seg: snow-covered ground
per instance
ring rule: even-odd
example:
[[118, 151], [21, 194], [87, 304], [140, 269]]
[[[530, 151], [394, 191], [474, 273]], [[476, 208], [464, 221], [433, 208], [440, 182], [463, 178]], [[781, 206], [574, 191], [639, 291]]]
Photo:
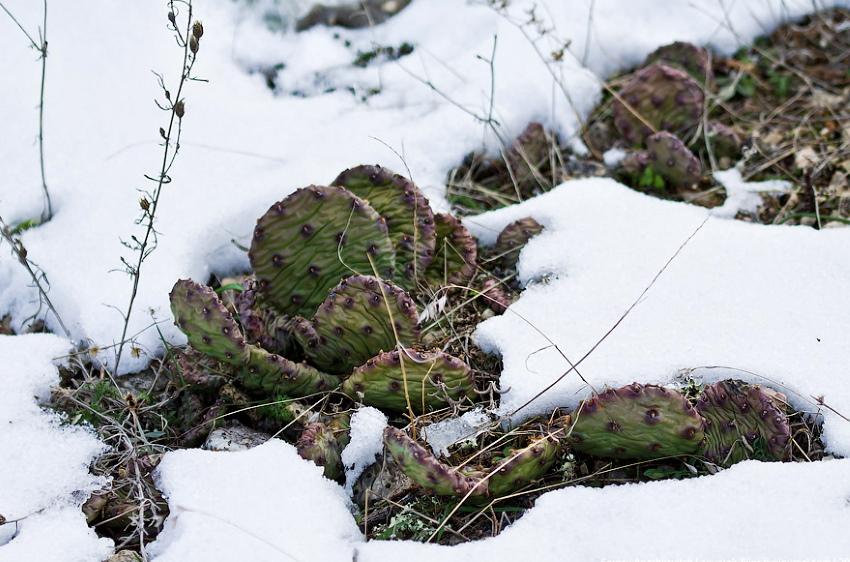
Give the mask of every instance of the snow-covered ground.
[[[420, 0], [384, 25], [360, 32], [319, 28], [298, 35], [267, 32], [255, 12], [226, 0], [197, 0], [194, 7], [206, 27], [196, 71], [211, 82], [189, 84], [183, 144], [159, 214], [160, 245], [146, 266], [131, 329], [145, 353], [122, 364], [124, 372], [140, 368], [162, 348], [157, 331], [143, 329], [156, 319], [165, 338], [178, 344], [183, 338], [172, 325], [166, 297], [175, 279], [246, 269], [247, 257], [231, 240], [247, 244], [255, 219], [273, 202], [305, 184], [328, 182], [343, 168], [365, 161], [405, 169], [386, 143], [403, 155], [414, 179], [441, 208], [444, 175], [467, 151], [497, 144], [482, 122], [490, 103], [491, 68], [476, 56], [489, 57], [496, 40], [493, 107], [503, 136], [510, 139], [531, 119], [543, 121], [569, 139], [600, 96], [600, 77], [637, 63], [653, 48], [678, 38], [726, 51], [816, 7], [807, 0], [698, 0], [670, 3], [653, 0], [539, 1], [536, 13], [553, 31], [532, 43], [512, 23], [479, 2]], [[529, 553], [542, 560], [674, 557], [838, 558], [850, 554], [850, 460], [801, 465], [742, 463], [714, 477], [592, 490], [572, 488], [546, 494], [523, 519], [494, 539], [452, 548], [406, 543], [365, 543], [347, 509], [344, 492], [282, 442], [239, 453], [187, 451], [167, 455], [159, 474], [173, 513], [153, 550], [161, 560], [232, 560], [250, 553], [255, 560], [515, 559]], [[850, 412], [850, 298], [850, 230], [765, 227], [711, 217], [618, 329], [578, 369], [592, 384], [671, 381], [682, 368], [721, 366], [692, 372], [710, 380], [730, 375], [766, 383], [785, 392], [797, 407], [814, 412], [816, 395], [845, 416]], [[23, 235], [30, 254], [51, 279], [51, 297], [75, 339], [107, 346], [120, 336], [121, 318], [110, 306], [125, 307], [131, 284], [120, 268], [121, 240], [133, 234], [143, 173], [157, 174], [157, 130], [164, 118], [152, 101], [159, 93], [151, 70], [161, 71], [170, 83], [179, 69], [179, 54], [165, 26], [165, 1], [50, 0], [45, 134], [47, 175], [57, 213], [52, 221]], [[598, 340], [707, 215], [703, 209], [648, 198], [608, 180], [571, 182], [534, 201], [466, 221], [485, 243], [510, 219], [532, 214], [548, 227], [522, 254], [521, 275], [530, 285], [514, 308], [541, 330], [574, 362]], [[36, 405], [58, 378], [52, 359], [65, 353], [71, 344], [53, 336], [0, 337], [0, 514], [9, 519], [25, 517], [15, 538], [0, 548], [0, 560], [101, 560], [110, 548], [88, 529], [76, 506], [99, 484], [85, 469], [102, 446], [86, 432], [62, 428]], [[10, 223], [37, 216], [42, 208], [36, 132], [39, 71], [36, 55], [12, 23], [0, 15], [0, 75], [5, 86], [0, 104], [0, 215]], [[563, 360], [551, 349], [534, 353], [547, 343], [518, 316], [510, 313], [482, 325], [479, 340], [504, 355], [505, 408], [518, 407], [566, 370]], [[0, 247], [0, 315], [10, 311], [18, 325], [34, 312], [36, 297], [21, 267]], [[395, 62], [363, 69], [350, 66], [358, 50], [407, 41], [415, 53]], [[850, 453], [850, 423], [826, 409], [824, 427], [827, 447], [838, 455]], [[526, 410], [578, 401], [582, 387], [572, 373]], [[8, 0], [4, 3], [29, 30], [40, 24], [40, 1]], [[271, 95], [261, 75], [245, 69], [285, 62], [279, 77], [281, 96]], [[563, 62], [547, 67], [537, 56], [557, 49], [566, 38], [572, 41]], [[349, 84], [382, 91], [364, 103], [343, 89]], [[0, 527], [0, 545], [12, 538], [14, 523]], [[518, 22], [532, 1], [511, 3]]]

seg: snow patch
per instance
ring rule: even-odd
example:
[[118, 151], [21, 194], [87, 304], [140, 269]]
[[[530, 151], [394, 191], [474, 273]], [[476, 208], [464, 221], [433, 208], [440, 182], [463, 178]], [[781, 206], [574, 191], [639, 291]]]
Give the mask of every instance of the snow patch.
[[367, 467], [374, 463], [377, 456], [383, 452], [383, 432], [388, 423], [387, 415], [373, 407], [361, 407], [351, 417], [350, 441], [341, 453], [341, 459], [345, 469], [345, 489], [350, 494], [357, 479]]
[[783, 193], [789, 191], [792, 186], [791, 182], [783, 180], [769, 180], [757, 182], [747, 182], [743, 180], [740, 170], [736, 168], [731, 168], [727, 170], [715, 172], [713, 176], [726, 190], [727, 197], [722, 206], [712, 209], [713, 216], [728, 218], [734, 218], [738, 212], [744, 212], [755, 213], [763, 201], [759, 193], [776, 192]]

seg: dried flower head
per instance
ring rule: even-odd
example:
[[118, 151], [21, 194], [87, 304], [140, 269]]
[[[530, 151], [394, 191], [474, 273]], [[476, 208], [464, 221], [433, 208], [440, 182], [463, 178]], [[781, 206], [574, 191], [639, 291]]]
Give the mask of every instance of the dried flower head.
[[200, 39], [203, 35], [204, 29], [201, 21], [197, 20], [193, 23], [192, 34], [196, 39]]
[[189, 47], [190, 51], [194, 54], [197, 54], [199, 48], [199, 44], [197, 39], [194, 35], [190, 38], [189, 43]]
[[175, 103], [174, 107], [174, 111], [178, 118], [182, 118], [184, 115], [185, 109], [185, 105], [183, 100], [179, 100]]

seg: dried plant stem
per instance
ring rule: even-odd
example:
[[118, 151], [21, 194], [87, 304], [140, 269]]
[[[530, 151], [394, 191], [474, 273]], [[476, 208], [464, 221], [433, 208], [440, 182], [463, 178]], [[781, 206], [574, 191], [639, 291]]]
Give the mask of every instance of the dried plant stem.
[[[46, 276], [34, 262], [28, 258], [28, 253], [20, 238], [15, 237], [12, 230], [0, 215], [0, 238], [7, 241], [11, 248], [12, 252], [16, 257], [21, 265], [25, 268], [39, 294], [40, 303], [44, 303], [55, 317], [58, 324], [66, 336], [70, 338], [71, 334], [57, 311], [48, 295], [47, 290], [49, 283]], [[39, 315], [37, 310], [33, 317]]]
[[[197, 31], [201, 23], [193, 21], [192, 0], [169, 0], [170, 11], [168, 17], [178, 45], [181, 49], [183, 61], [180, 80], [174, 98], [166, 87], [162, 75], [157, 76], [166, 101], [165, 105], [156, 102], [160, 108], [170, 114], [167, 129], [160, 128], [160, 134], [163, 139], [163, 153], [159, 173], [155, 176], [145, 175], [146, 179], [157, 184], [152, 192], [144, 191], [140, 203], [142, 214], [136, 223], [144, 226], [144, 236], [140, 239], [133, 235], [130, 242], [121, 242], [137, 254], [132, 264], [125, 258], [120, 258], [125, 269], [133, 280], [131, 293], [126, 310], [122, 312], [123, 322], [122, 334], [118, 344], [114, 366], [114, 372], [118, 371], [135, 302], [137, 297], [143, 264], [157, 246], [157, 232], [155, 228], [156, 213], [159, 206], [163, 186], [171, 182], [169, 174], [179, 151], [185, 105], [183, 90], [189, 80], [199, 80], [191, 75], [195, 61], [203, 28]], [[177, 11], [174, 3], [185, 5], [187, 9], [185, 31], [181, 31], [176, 24]]]
[[41, 63], [41, 73], [39, 103], [39, 117], [38, 140], [41, 178], [44, 195], [44, 206], [41, 217], [41, 223], [49, 221], [53, 215], [52, 203], [46, 180], [44, 150], [44, 100], [46, 77], [46, 64], [48, 51], [47, 32], [47, 0], [43, 0], [43, 22], [38, 34], [39, 39], [37, 42], [26, 30], [13, 14], [8, 10], [1, 0], [0, 7], [17, 26], [29, 41], [32, 47], [39, 52]]

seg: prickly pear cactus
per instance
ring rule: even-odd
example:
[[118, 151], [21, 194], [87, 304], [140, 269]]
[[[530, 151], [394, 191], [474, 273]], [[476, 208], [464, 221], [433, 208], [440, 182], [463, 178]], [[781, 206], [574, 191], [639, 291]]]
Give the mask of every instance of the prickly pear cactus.
[[296, 443], [298, 454], [303, 458], [312, 461], [319, 466], [323, 467], [325, 477], [334, 480], [340, 479], [344, 473], [344, 468], [341, 458], [341, 452], [349, 440], [349, 418], [347, 414], [342, 414], [329, 421], [316, 421], [307, 424]]
[[557, 440], [551, 436], [545, 436], [540, 438], [533, 439], [531, 443], [521, 449], [509, 449], [504, 458], [492, 460], [494, 471], [487, 481], [489, 493], [494, 496], [500, 496], [511, 493], [544, 476], [554, 463], [560, 450], [560, 446]]
[[704, 94], [699, 84], [684, 71], [662, 64], [656, 63], [637, 71], [619, 93], [620, 97], [630, 106], [628, 108], [618, 99], [613, 104], [614, 124], [628, 142], [636, 146], [642, 145], [645, 138], [654, 132], [634, 113], [638, 114], [658, 131], [669, 131], [683, 138], [693, 134], [700, 121], [703, 112]]
[[497, 255], [501, 256], [501, 261], [504, 268], [509, 269], [515, 268], [521, 251], [531, 238], [541, 233], [544, 227], [531, 217], [524, 217], [507, 225], [500, 233], [498, 237], [494, 248]]
[[243, 335], [232, 316], [212, 289], [198, 284], [191, 280], [178, 280], [170, 295], [172, 311], [177, 325], [186, 335], [191, 345], [195, 350], [236, 368], [239, 372], [240, 382], [247, 390], [272, 395], [281, 394], [297, 397], [333, 388], [340, 383], [337, 379], [306, 365], [293, 362], [256, 346], [246, 344]]
[[730, 127], [718, 122], [709, 122], [707, 129], [709, 140], [712, 149], [715, 155], [719, 157], [737, 158], [740, 154], [742, 145], [742, 141], [738, 133]]
[[276, 314], [274, 310], [263, 306], [259, 301], [256, 280], [250, 277], [243, 282], [243, 290], [236, 293], [233, 300], [246, 341], [257, 345], [271, 352], [287, 356], [295, 351], [295, 343], [292, 334], [292, 321], [288, 316]]
[[691, 185], [699, 181], [702, 174], [702, 168], [699, 160], [685, 145], [677, 136], [665, 131], [661, 131], [646, 138], [646, 151], [649, 164], [671, 185], [675, 187]]
[[680, 68], [685, 71], [700, 84], [710, 85], [713, 81], [713, 74], [711, 66], [711, 54], [705, 49], [687, 42], [678, 41], [661, 47], [651, 53], [646, 60], [646, 64], [661, 63]]
[[409, 296], [399, 287], [371, 276], [358, 275], [347, 278], [331, 291], [327, 298], [320, 306], [311, 322], [297, 318], [294, 334], [302, 346], [309, 362], [324, 371], [334, 374], [346, 374], [380, 352], [394, 349], [398, 342], [404, 345], [414, 345], [419, 341], [418, 318], [415, 304]]
[[617, 389], [609, 389], [586, 400], [572, 416], [572, 431], [570, 435], [575, 450], [594, 456], [619, 459], [648, 459], [697, 453], [701, 448], [704, 438], [703, 419], [680, 392], [657, 386], [634, 383]]
[[508, 294], [505, 290], [505, 286], [495, 279], [489, 278], [483, 282], [481, 292], [486, 304], [491, 310], [497, 314], [503, 314], [512, 303], [513, 299]]
[[439, 213], [434, 216], [436, 225], [437, 243], [434, 259], [426, 271], [425, 275], [429, 283], [436, 285], [456, 284], [465, 285], [474, 275], [476, 270], [477, 244], [475, 240], [466, 228], [453, 216], [446, 214]]
[[704, 456], [716, 464], [730, 465], [748, 458], [764, 458], [772, 460], [785, 460], [789, 454], [790, 428], [787, 416], [764, 389], [757, 385], [749, 385], [742, 382], [729, 380], [705, 386], [696, 405], [697, 410], [705, 420], [706, 432], [706, 445]]
[[176, 282], [170, 294], [171, 308], [176, 324], [186, 335], [193, 349], [205, 355], [229, 364], [241, 364], [247, 361], [249, 350], [242, 333], [232, 315], [225, 307], [213, 289], [196, 283], [188, 278]]
[[379, 166], [362, 165], [343, 171], [331, 184], [344, 187], [368, 203], [386, 220], [389, 236], [394, 245], [396, 256], [396, 282], [408, 289], [417, 287], [417, 282], [433, 259], [436, 242], [434, 217], [427, 199], [414, 184], [405, 178]]
[[409, 407], [416, 415], [448, 406], [453, 401], [475, 397], [475, 387], [470, 367], [459, 359], [440, 351], [426, 351], [420, 352], [410, 349], [383, 352], [355, 370], [343, 385], [343, 391], [353, 399], [367, 405], [394, 412], [407, 412]]
[[449, 496], [464, 496], [471, 491], [476, 495], [486, 495], [487, 486], [476, 479], [440, 462], [424, 447], [416, 442], [401, 430], [388, 426], [384, 431], [384, 442], [386, 450], [405, 474], [417, 485], [438, 495]]
[[531, 122], [517, 138], [506, 155], [506, 159], [511, 169], [510, 172], [520, 189], [523, 196], [530, 196], [533, 190], [531, 188], [537, 183], [535, 179], [542, 169], [548, 168], [552, 142], [546, 132], [542, 124], [538, 122]]
[[368, 204], [344, 188], [334, 187], [310, 186], [296, 191], [283, 200], [273, 205], [257, 222], [249, 255], [258, 283], [258, 287], [268, 301], [281, 313], [291, 315], [303, 315], [312, 313], [331, 289], [343, 278], [355, 273], [373, 274], [373, 265], [378, 275], [391, 279], [395, 270], [395, 255], [384, 219]]

